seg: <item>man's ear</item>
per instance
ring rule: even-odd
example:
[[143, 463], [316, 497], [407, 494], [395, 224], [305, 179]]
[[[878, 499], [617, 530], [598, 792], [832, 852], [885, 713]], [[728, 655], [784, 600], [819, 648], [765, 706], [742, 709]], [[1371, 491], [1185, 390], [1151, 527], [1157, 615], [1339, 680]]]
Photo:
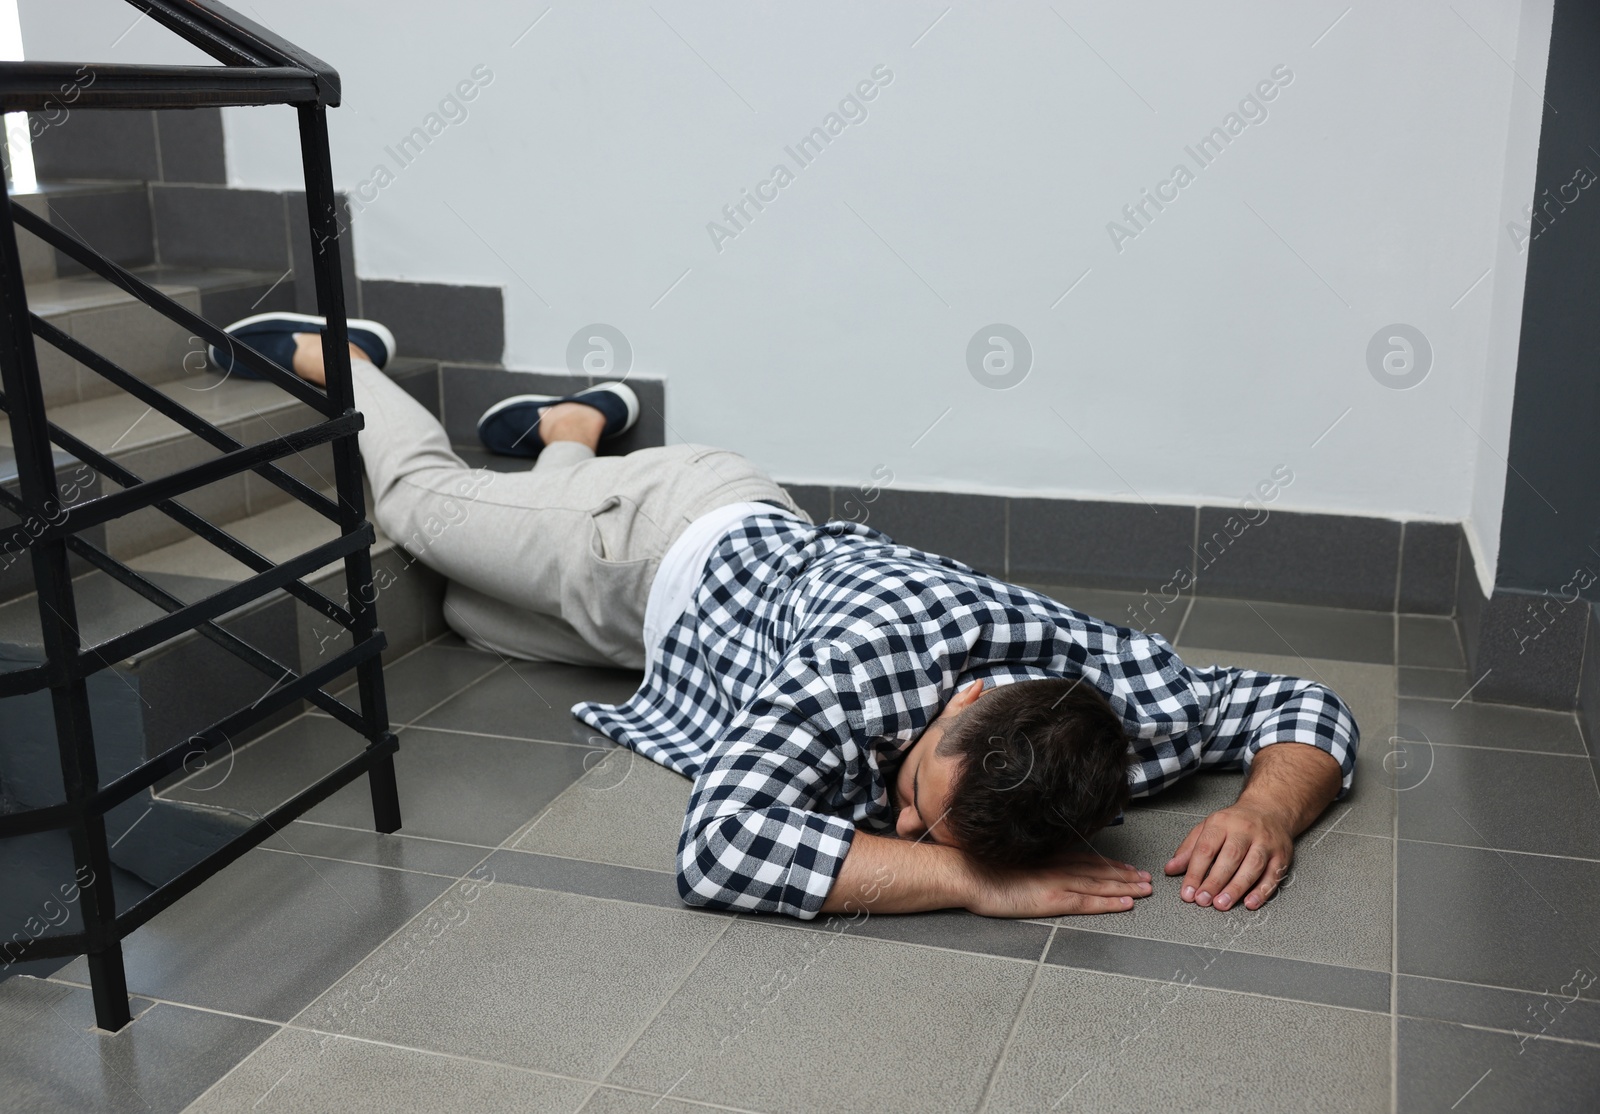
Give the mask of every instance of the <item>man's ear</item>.
[[961, 691], [952, 699], [951, 703], [959, 702], [963, 708], [974, 702], [986, 691], [983, 679], [977, 679], [965, 689]]

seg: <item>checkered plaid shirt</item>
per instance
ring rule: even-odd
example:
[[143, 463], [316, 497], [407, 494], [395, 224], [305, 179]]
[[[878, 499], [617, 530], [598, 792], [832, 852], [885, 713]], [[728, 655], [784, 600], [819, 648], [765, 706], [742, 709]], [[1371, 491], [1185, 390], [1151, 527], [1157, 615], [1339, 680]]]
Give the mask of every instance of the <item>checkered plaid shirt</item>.
[[889, 783], [900, 761], [956, 690], [981, 677], [989, 686], [1036, 678], [1081, 677], [1101, 691], [1126, 724], [1136, 760], [1130, 773], [1133, 796], [1146, 796], [1199, 769], [1245, 769], [1261, 746], [1290, 740], [1318, 746], [1341, 763], [1344, 795], [1351, 783], [1359, 734], [1352, 716], [1333, 692], [1309, 681], [1242, 669], [1186, 667], [1164, 639], [1091, 618], [1039, 593], [986, 576], [960, 562], [907, 547], [862, 524], [838, 522], [816, 527], [776, 511], [742, 520], [714, 549], [690, 605], [664, 638], [661, 655], [636, 694], [623, 704], [579, 703], [573, 715], [613, 739], [695, 781], [677, 857], [679, 892], [688, 904], [815, 917], [839, 872], [857, 828], [887, 834], [896, 819]]

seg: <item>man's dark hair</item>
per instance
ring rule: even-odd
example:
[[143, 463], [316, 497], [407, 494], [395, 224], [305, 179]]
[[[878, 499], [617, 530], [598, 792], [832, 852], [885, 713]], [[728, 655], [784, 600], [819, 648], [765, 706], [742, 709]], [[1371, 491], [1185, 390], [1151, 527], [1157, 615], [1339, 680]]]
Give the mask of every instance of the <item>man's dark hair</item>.
[[1109, 824], [1128, 800], [1129, 739], [1121, 719], [1096, 687], [1081, 679], [1044, 679], [1006, 684], [986, 692], [954, 719], [935, 748], [938, 755], [959, 757], [961, 764], [950, 788], [946, 828], [962, 850], [980, 861], [1002, 866], [1035, 866]]

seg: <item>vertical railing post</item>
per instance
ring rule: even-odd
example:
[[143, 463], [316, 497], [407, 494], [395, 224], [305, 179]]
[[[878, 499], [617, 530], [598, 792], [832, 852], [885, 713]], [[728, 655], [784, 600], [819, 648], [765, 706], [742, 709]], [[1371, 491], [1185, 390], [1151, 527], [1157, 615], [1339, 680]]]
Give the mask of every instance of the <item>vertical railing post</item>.
[[[333, 184], [325, 107], [319, 104], [297, 105], [318, 312], [328, 322], [322, 337], [327, 394], [342, 411], [355, 409], [339, 237], [338, 201]], [[356, 438], [348, 435], [332, 441], [341, 532], [348, 533], [359, 528], [365, 520], [362, 468]], [[355, 641], [363, 641], [377, 630], [370, 551], [363, 547], [345, 557], [346, 585]], [[374, 743], [389, 733], [381, 660], [374, 655], [356, 668], [363, 717], [369, 725], [369, 743]], [[401, 822], [393, 758], [388, 755], [371, 766], [369, 777], [376, 831], [388, 833], [399, 829]]]
[[[131, 1021], [121, 946], [115, 930], [116, 909], [104, 817], [86, 803], [100, 788], [86, 680], [76, 672], [80, 640], [65, 539], [55, 535], [30, 547], [43, 645], [51, 680], [50, 689], [66, 802], [74, 815], [68, 827], [80, 886], [86, 891], [81, 905], [88, 945], [87, 958], [98, 1027], [116, 1031]], [[67, 513], [60, 502], [11, 206], [8, 183], [0, 181], [0, 199], [6, 206], [0, 234], [0, 383], [5, 391], [21, 499], [29, 515], [53, 524]]]

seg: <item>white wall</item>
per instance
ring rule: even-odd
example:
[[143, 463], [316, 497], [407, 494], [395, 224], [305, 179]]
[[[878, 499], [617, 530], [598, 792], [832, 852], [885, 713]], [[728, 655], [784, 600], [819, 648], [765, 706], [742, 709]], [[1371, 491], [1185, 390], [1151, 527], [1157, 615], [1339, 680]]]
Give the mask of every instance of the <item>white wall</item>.
[[[340, 67], [347, 103], [332, 114], [338, 184], [357, 191], [394, 145], [480, 64], [494, 73], [468, 111], [370, 202], [356, 224], [358, 267], [366, 277], [492, 283], [506, 288], [508, 366], [559, 367], [576, 328], [607, 321], [631, 338], [638, 371], [669, 376], [671, 438], [734, 446], [788, 480], [860, 484], [886, 465], [898, 486], [1187, 502], [1238, 500], [1280, 464], [1296, 474], [1279, 507], [1472, 521], [1482, 558], [1493, 564], [1525, 256], [1507, 249], [1505, 225], [1530, 199], [1551, 0], [1380, 4], [1236, 2], [1221, 12], [1175, 2], [1110, 7], [1073, 1], [954, 6], [939, 3], [759, 5], [745, 3], [557, 4], [523, 35], [544, 6], [493, 0], [449, 6], [411, 1], [258, 0], [238, 7]], [[115, 0], [23, 0], [29, 56], [179, 58], [187, 51], [144, 22], [113, 49], [94, 45], [133, 19]], [[706, 226], [789, 157], [784, 153], [881, 64], [894, 76], [854, 123], [719, 252]], [[292, 188], [299, 172], [287, 109], [234, 109], [227, 116], [230, 173], [238, 184]], [[966, 366], [968, 338], [992, 321], [1021, 328], [1036, 352], [1030, 376], [1008, 391], [980, 386]], [[1368, 372], [1367, 343], [1383, 325], [1415, 325], [1435, 351], [1432, 372], [1410, 391], [1384, 387]], [[1280, 65], [1294, 78], [1213, 164], [1198, 170], [1185, 152]], [[1183, 163], [1196, 179], [1119, 253], [1106, 226]]]

